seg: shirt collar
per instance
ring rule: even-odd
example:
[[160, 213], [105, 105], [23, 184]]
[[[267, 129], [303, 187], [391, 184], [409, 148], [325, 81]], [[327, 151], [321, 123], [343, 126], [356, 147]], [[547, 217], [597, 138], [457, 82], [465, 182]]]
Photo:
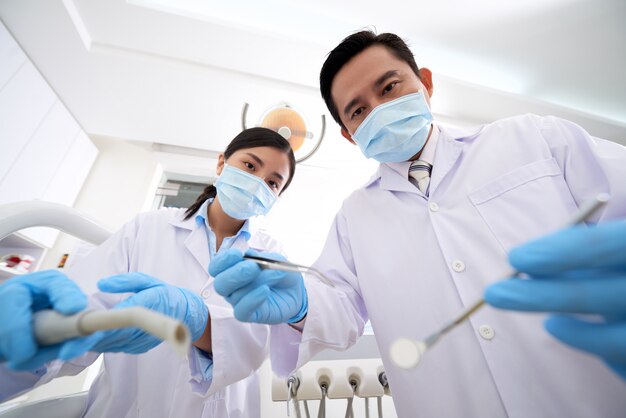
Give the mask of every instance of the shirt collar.
[[[202, 205], [196, 213], [195, 219], [197, 227], [204, 225], [207, 230], [212, 231], [212, 230], [208, 222], [207, 214], [209, 205], [213, 203], [214, 198], [208, 198]], [[240, 229], [234, 237], [236, 238], [241, 235], [247, 242], [251, 236], [250, 229], [250, 221], [246, 220]]]
[[429, 137], [419, 158], [419, 159], [428, 163], [432, 166], [434, 162], [435, 153], [440, 134], [440, 130], [438, 126], [433, 124], [431, 133]]
[[[419, 159], [428, 162], [432, 167], [434, 160], [435, 153], [440, 134], [440, 129], [437, 125], [433, 124], [431, 133], [423, 149]], [[404, 178], [408, 179], [408, 171], [413, 161], [402, 161], [404, 162], [387, 163], [381, 164], [381, 169], [378, 175], [380, 176], [383, 166], [387, 166], [399, 174]]]
[[[410, 191], [416, 192], [417, 188], [408, 181], [408, 171], [412, 161], [404, 161], [406, 162], [386, 163], [381, 163], [377, 171], [363, 187], [368, 188], [379, 181], [383, 189]], [[435, 154], [436, 148], [454, 142], [464, 142], [472, 139], [481, 132], [482, 126], [475, 128], [467, 129], [462, 129], [446, 127], [439, 127], [433, 123], [433, 129], [428, 141], [419, 159], [424, 159], [424, 154], [433, 161], [426, 161], [431, 163], [435, 161]]]

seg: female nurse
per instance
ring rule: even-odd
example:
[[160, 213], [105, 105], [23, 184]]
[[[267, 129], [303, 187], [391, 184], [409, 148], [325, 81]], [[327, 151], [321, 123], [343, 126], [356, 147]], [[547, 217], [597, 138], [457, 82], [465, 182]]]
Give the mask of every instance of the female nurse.
[[[208, 187], [189, 209], [163, 209], [138, 215], [64, 274], [54, 270], [38, 272], [10, 280], [0, 287], [0, 357], [7, 361], [0, 365], [0, 402], [60, 376], [76, 374], [94, 362], [104, 352], [104, 366], [90, 389], [83, 417], [259, 417], [259, 384], [255, 372], [266, 358], [269, 332], [267, 325], [243, 323], [234, 318], [231, 306], [215, 292], [208, 268], [210, 259], [227, 248], [281, 252], [279, 244], [265, 232], [253, 228], [248, 219], [267, 214], [278, 197], [290, 185], [295, 169], [295, 159], [289, 143], [276, 132], [263, 128], [251, 128], [237, 135], [218, 159], [216, 184]], [[88, 306], [92, 309], [108, 309], [114, 307], [143, 306], [183, 321], [191, 332], [193, 344], [186, 358], [178, 357], [170, 346], [137, 329], [105, 331], [50, 347], [38, 347], [32, 337], [31, 313], [44, 308], [51, 308], [66, 314], [78, 312]]]

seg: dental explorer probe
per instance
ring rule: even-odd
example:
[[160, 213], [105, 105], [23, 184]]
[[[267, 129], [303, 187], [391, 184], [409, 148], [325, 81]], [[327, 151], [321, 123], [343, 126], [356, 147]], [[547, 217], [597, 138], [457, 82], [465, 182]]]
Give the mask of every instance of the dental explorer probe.
[[[393, 362], [398, 366], [404, 369], [410, 369], [417, 366], [423, 353], [433, 346], [437, 342], [446, 334], [467, 319], [480, 308], [485, 304], [485, 300], [482, 298], [466, 309], [455, 319], [422, 341], [413, 340], [408, 338], [400, 338], [393, 342], [390, 348], [390, 355]], [[594, 199], [582, 205], [574, 214], [566, 225], [571, 226], [582, 223], [590, 218], [596, 211], [602, 207], [610, 200], [610, 196], [606, 193], [602, 193], [597, 195]], [[519, 276], [520, 272], [514, 271], [504, 277], [512, 277]]]
[[291, 272], [308, 273], [312, 274], [325, 284], [331, 287], [335, 287], [332, 281], [325, 276], [325, 275], [315, 268], [290, 262], [285, 260], [276, 260], [260, 256], [245, 254], [244, 253], [243, 258], [254, 262], [263, 268], [279, 270]]

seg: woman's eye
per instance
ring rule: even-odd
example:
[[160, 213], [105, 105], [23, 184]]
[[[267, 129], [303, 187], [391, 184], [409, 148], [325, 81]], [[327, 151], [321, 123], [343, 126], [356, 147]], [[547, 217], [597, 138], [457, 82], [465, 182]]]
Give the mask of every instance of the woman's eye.
[[397, 83], [399, 82], [395, 81], [388, 84], [388, 85], [384, 87], [382, 94], [384, 95], [388, 93], [392, 90], [394, 89], [395, 85], [399, 84]]
[[244, 164], [247, 169], [248, 167], [248, 169], [253, 171], [255, 168], [253, 164], [249, 162], [245, 162], [242, 164]]
[[269, 186], [273, 189], [278, 189], [279, 187], [278, 183], [272, 180], [270, 180], [267, 182]]

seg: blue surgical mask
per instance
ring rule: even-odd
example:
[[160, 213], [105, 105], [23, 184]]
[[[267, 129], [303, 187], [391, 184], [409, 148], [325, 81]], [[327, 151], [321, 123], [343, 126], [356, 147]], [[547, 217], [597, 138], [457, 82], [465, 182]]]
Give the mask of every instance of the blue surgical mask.
[[354, 133], [352, 137], [359, 146], [363, 154], [368, 158], [373, 158], [380, 162], [398, 162], [407, 161], [422, 149], [427, 139], [433, 118], [422, 92], [410, 94], [380, 105], [373, 109]]
[[254, 216], [267, 214], [277, 199], [277, 197], [265, 182], [260, 178], [237, 168], [226, 164], [220, 176], [215, 183], [219, 202], [226, 214], [233, 218], [244, 220]]

